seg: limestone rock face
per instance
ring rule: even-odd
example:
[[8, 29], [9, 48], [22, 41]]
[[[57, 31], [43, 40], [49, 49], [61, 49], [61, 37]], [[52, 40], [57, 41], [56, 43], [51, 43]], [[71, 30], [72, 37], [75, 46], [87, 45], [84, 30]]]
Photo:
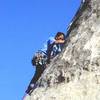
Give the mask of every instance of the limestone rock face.
[[71, 32], [68, 38], [66, 39], [66, 43], [64, 48], [61, 54], [57, 55], [56, 58], [53, 59], [50, 65], [49, 64], [47, 69], [46, 69], [41, 77], [38, 82], [38, 86], [33, 92], [31, 95], [26, 97], [25, 100], [100, 100], [100, 0], [87, 0], [89, 1], [87, 5], [85, 10], [83, 11], [81, 15], [76, 22], [73, 30], [71, 30]]

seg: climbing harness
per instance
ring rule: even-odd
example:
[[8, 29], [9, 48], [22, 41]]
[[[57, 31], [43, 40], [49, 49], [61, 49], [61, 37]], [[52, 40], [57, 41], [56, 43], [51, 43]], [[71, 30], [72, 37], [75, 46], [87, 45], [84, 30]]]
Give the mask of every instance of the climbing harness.
[[39, 65], [45, 65], [46, 63], [47, 58], [47, 54], [43, 51], [42, 50], [38, 50], [33, 57], [32, 62], [32, 64], [36, 66]]

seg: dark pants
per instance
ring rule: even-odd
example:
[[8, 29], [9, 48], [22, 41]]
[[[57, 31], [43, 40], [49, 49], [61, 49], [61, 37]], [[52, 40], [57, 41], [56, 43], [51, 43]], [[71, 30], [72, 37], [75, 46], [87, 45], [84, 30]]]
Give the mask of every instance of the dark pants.
[[32, 84], [34, 84], [35, 85], [38, 80], [43, 72], [45, 68], [43, 67], [45, 66], [38, 65], [37, 67], [36, 65], [36, 70], [35, 74], [32, 79], [26, 91], [26, 92], [28, 95], [33, 88], [31, 85]]

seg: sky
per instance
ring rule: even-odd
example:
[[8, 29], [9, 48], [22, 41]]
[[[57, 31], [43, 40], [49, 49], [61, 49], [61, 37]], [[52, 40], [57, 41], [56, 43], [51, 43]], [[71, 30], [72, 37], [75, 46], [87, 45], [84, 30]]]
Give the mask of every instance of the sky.
[[46, 40], [51, 36], [53, 36], [59, 31], [66, 33], [66, 30], [71, 20], [75, 14], [75, 13], [79, 7], [80, 3], [81, 0], [0, 0], [0, 99], [3, 100], [21, 100], [29, 83], [33, 76], [35, 71], [35, 69], [31, 64], [31, 60], [33, 56], [33, 55], [37, 50], [42, 48]]

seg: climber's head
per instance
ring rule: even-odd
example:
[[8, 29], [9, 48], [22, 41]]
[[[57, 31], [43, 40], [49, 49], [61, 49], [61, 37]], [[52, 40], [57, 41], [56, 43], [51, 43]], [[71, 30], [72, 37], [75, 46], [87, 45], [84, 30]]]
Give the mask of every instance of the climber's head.
[[65, 34], [61, 32], [57, 32], [56, 37], [55, 35], [55, 40], [65, 40]]

